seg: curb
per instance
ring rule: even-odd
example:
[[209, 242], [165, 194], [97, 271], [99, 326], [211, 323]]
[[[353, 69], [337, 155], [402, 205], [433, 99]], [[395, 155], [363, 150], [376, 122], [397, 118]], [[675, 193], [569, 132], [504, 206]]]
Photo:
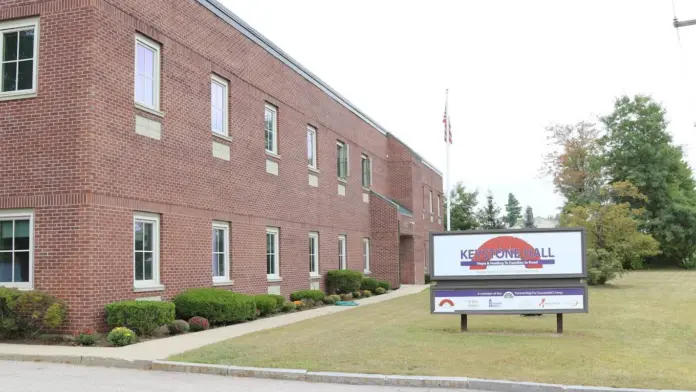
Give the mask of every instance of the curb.
[[0, 353], [0, 360], [43, 362], [91, 366], [124, 368], [227, 376], [325, 383], [430, 388], [443, 388], [466, 389], [495, 392], [696, 392], [690, 391], [599, 387], [522, 382], [455, 377], [409, 376], [328, 372], [311, 372], [306, 370], [294, 369], [261, 368], [166, 361], [134, 360], [86, 356], [53, 355], [49, 356], [36, 355], [6, 354]]

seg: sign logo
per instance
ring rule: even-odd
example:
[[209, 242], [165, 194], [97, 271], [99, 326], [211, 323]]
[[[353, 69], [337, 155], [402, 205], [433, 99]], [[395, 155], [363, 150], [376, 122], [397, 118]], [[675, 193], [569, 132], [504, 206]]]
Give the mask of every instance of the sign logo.
[[452, 300], [448, 299], [444, 299], [440, 301], [438, 305], [440, 307], [444, 307], [448, 306], [450, 307], [454, 307], [454, 304]]
[[538, 306], [542, 308], [544, 308], [546, 302], [546, 298], [542, 298]]
[[467, 249], [461, 250], [461, 266], [469, 267], [470, 270], [484, 270], [489, 267], [513, 265], [522, 265], [528, 269], [541, 269], [544, 265], [555, 264], [555, 259], [551, 248], [535, 248], [527, 242], [517, 237], [503, 235], [488, 240], [476, 249]]
[[508, 291], [509, 292], [505, 292], [503, 297], [506, 299], [514, 299], [515, 297], [513, 293]]
[[495, 308], [502, 307], [502, 302], [498, 301], [495, 301], [491, 299], [489, 299], [488, 306], [489, 304], [489, 308]]

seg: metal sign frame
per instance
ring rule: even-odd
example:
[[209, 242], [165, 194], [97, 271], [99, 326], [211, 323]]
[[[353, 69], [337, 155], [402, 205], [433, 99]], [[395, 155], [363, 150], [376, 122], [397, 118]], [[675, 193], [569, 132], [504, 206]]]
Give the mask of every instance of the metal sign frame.
[[[586, 252], [585, 248], [586, 242], [586, 236], [584, 228], [525, 228], [522, 229], [473, 230], [442, 232], [430, 232], [429, 259], [430, 257], [429, 269], [431, 273], [431, 279], [435, 281], [464, 281], [487, 280], [531, 280], [550, 279], [587, 278], [587, 273]], [[522, 275], [503, 275], [455, 276], [441, 276], [435, 275], [434, 261], [435, 243], [434, 238], [439, 236], [492, 234], [511, 235], [525, 233], [558, 233], [561, 232], [577, 232], [581, 233], [581, 245], [582, 253], [581, 257], [582, 265], [582, 273], [578, 274], [556, 274], [540, 275], [536, 274]]]

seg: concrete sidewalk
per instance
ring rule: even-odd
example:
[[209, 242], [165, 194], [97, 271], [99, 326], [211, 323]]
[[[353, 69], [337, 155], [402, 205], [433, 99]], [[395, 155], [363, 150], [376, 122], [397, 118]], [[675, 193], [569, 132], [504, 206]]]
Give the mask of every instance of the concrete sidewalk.
[[430, 286], [426, 285], [402, 285], [400, 289], [383, 295], [357, 300], [360, 306], [356, 307], [327, 306], [305, 311], [261, 319], [250, 322], [223, 327], [200, 332], [153, 340], [129, 346], [119, 348], [105, 347], [81, 347], [5, 344], [0, 344], [0, 359], [13, 360], [32, 360], [71, 363], [84, 363], [88, 365], [90, 361], [96, 364], [112, 359], [114, 365], [126, 365], [130, 362], [134, 368], [147, 361], [166, 359], [170, 356], [211, 344], [262, 330], [270, 329], [322, 316], [345, 311], [421, 292]]

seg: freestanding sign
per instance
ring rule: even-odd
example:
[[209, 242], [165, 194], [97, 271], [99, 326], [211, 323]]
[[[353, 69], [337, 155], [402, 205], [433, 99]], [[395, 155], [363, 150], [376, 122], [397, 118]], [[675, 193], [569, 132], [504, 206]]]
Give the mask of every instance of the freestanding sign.
[[562, 332], [562, 314], [588, 312], [587, 286], [581, 280], [586, 277], [584, 233], [583, 229], [558, 228], [554, 229], [533, 229], [431, 233], [430, 243], [431, 279], [437, 281], [437, 285], [431, 287], [431, 314], [462, 314], [462, 330], [466, 330], [467, 314], [531, 314], [556, 313], [558, 332]]

